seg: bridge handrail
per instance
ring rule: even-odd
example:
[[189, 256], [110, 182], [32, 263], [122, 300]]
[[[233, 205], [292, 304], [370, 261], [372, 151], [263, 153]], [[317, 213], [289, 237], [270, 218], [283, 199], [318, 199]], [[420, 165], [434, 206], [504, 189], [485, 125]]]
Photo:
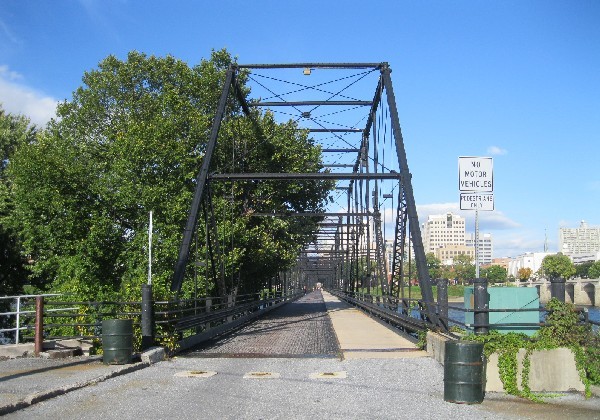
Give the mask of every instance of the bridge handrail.
[[[386, 321], [402, 328], [410, 332], [422, 331], [428, 328], [428, 323], [424, 320], [402, 315], [393, 311], [390, 307], [385, 305], [381, 306], [374, 304], [372, 298], [382, 298], [386, 299], [389, 297], [376, 296], [363, 294], [358, 298], [349, 292], [343, 292], [339, 290], [328, 290], [328, 292], [343, 300], [368, 312], [369, 312]], [[370, 302], [362, 299], [367, 296], [371, 298]], [[389, 296], [390, 300], [395, 299]]]
[[[19, 343], [21, 341], [32, 341], [35, 328], [35, 317], [34, 298], [45, 297], [43, 308], [43, 329], [44, 339], [100, 339], [102, 320], [109, 318], [133, 318], [134, 329], [138, 332], [141, 325], [141, 301], [59, 301], [55, 298], [65, 299], [65, 294], [52, 293], [50, 294], [10, 296], [0, 297], [7, 301], [14, 298], [16, 308], [0, 313], [0, 332], [1, 344]], [[174, 301], [152, 301], [155, 316], [155, 325], [166, 326], [161, 331], [185, 332], [200, 326], [209, 327], [228, 323], [246, 315], [274, 305], [297, 296], [299, 292], [290, 290], [286, 295], [281, 291], [244, 294], [235, 296], [228, 299], [219, 297], [206, 297]], [[15, 336], [12, 340], [2, 337], [6, 334]], [[160, 331], [157, 338], [165, 338], [169, 335], [160, 336]]]
[[[428, 304], [436, 308], [438, 318], [450, 325], [454, 325], [471, 329], [482, 327], [504, 328], [511, 327], [541, 327], [549, 324], [544, 321], [536, 322], [516, 323], [512, 322], [498, 323], [466, 323], [450, 316], [444, 316], [443, 313], [448, 313], [447, 309], [451, 308], [456, 311], [466, 313], [474, 313], [478, 312], [493, 313], [536, 312], [547, 315], [550, 311], [544, 307], [528, 308], [492, 308], [480, 309], [460, 307], [441, 302], [426, 302], [421, 299], [398, 298], [391, 296], [372, 295], [356, 292], [336, 290], [329, 290], [329, 292], [350, 303], [372, 313], [377, 316], [410, 332], [415, 332], [430, 329], [436, 330], [437, 326], [429, 323], [426, 317], [427, 312], [422, 309]], [[586, 309], [576, 306], [575, 311], [579, 313], [579, 322], [582, 326], [587, 323], [593, 326], [600, 326], [600, 322], [589, 320]], [[411, 316], [411, 312], [417, 312], [422, 321], [418, 323], [418, 318]], [[459, 335], [451, 334], [457, 339]], [[403, 308], [399, 306], [402, 302]], [[446, 311], [439, 310], [446, 309]]]

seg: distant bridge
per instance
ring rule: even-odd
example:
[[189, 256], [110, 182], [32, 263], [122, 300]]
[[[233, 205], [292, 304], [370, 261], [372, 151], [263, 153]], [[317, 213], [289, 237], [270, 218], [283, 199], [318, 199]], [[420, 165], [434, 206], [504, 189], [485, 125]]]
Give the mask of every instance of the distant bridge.
[[[572, 303], [578, 305], [587, 305], [596, 306], [600, 305], [600, 299], [597, 298], [600, 287], [600, 279], [584, 279], [579, 278], [575, 279], [567, 280], [565, 284], [565, 302]], [[527, 282], [518, 284], [519, 287], [537, 287], [540, 299], [540, 303], [545, 304], [551, 299], [551, 282], [547, 280], [541, 280], [543, 281]]]

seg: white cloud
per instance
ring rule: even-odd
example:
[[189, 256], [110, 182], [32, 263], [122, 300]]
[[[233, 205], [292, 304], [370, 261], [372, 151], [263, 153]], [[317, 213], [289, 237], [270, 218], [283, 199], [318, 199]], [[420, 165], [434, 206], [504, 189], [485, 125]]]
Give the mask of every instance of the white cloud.
[[[417, 205], [417, 210], [419, 217], [419, 223], [424, 223], [429, 215], [444, 214], [450, 212], [457, 214], [466, 219], [467, 231], [472, 230], [468, 227], [472, 225], [474, 230], [475, 218], [475, 211], [460, 210], [458, 201], [450, 203], [437, 203], [421, 205]], [[508, 217], [502, 212], [498, 210], [492, 211], [479, 211], [479, 218], [480, 230], [506, 230], [519, 228], [521, 225]]]
[[487, 153], [491, 155], [504, 155], [508, 154], [508, 151], [499, 147], [495, 146], [491, 146], [487, 148]]
[[18, 83], [23, 78], [18, 73], [10, 70], [8, 66], [2, 65], [0, 68], [0, 103], [5, 111], [14, 114], [20, 114], [29, 118], [32, 123], [41, 126], [45, 125], [51, 118], [55, 117], [56, 106], [58, 102], [53, 98], [45, 95], [25, 85]]
[[600, 181], [596, 180], [598, 181], [592, 181], [587, 183], [586, 186], [587, 190], [594, 192], [596, 192], [600, 191]]
[[8, 25], [2, 20], [0, 20], [0, 36], [1, 36], [7, 39], [10, 43], [15, 44], [19, 44], [21, 43], [17, 36], [15, 36]]
[[22, 75], [14, 71], [11, 71], [7, 65], [0, 65], [0, 78], [10, 80], [8, 81], [13, 81], [22, 79]]
[[[528, 252], [543, 252], [544, 248], [545, 237], [542, 235], [536, 235], [536, 233], [520, 231], [522, 232], [501, 233], [494, 236], [494, 257], [513, 257], [524, 254]], [[549, 239], [548, 242], [548, 252], [556, 252], [557, 244]]]
[[[493, 257], [514, 257], [529, 252], [539, 252], [543, 251], [545, 238], [543, 234], [539, 234], [528, 231], [519, 223], [505, 215], [502, 211], [496, 210], [479, 212], [479, 225], [481, 233], [492, 233], [494, 244]], [[444, 214], [450, 212], [460, 215], [466, 219], [466, 232], [475, 232], [475, 212], [460, 210], [458, 202], [449, 202], [447, 203], [436, 203], [417, 205], [417, 210], [420, 225], [426, 221], [429, 215]], [[386, 239], [393, 240], [396, 211], [390, 207], [382, 208], [382, 219], [384, 223]], [[550, 240], [548, 244], [551, 252], [556, 248], [556, 244]], [[341, 206], [335, 212], [346, 212], [346, 207]]]

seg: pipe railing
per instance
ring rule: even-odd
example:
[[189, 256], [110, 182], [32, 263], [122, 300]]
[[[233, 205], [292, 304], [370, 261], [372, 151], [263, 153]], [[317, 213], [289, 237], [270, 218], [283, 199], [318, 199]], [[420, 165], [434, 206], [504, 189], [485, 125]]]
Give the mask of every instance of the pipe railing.
[[[453, 326], [472, 331], [476, 334], [485, 334], [491, 329], [520, 329], [537, 328], [548, 325], [545, 321], [547, 316], [551, 311], [543, 307], [529, 308], [507, 308], [491, 309], [487, 300], [487, 279], [473, 279], [473, 308], [466, 308], [448, 304], [447, 281], [439, 278], [437, 302], [427, 302], [422, 299], [400, 298], [390, 296], [369, 294], [358, 291], [329, 290], [332, 294], [410, 333], [415, 333], [428, 329], [442, 331], [454, 336], [449, 328]], [[538, 312], [538, 322], [501, 322], [489, 323], [489, 313], [522, 313], [524, 312]], [[585, 308], [576, 307], [580, 324], [589, 324], [596, 332], [600, 328], [600, 322], [589, 319], [588, 312]], [[552, 295], [560, 300], [564, 301], [564, 295], [563, 291], [564, 281], [556, 280]], [[438, 324], [433, 324], [428, 317], [427, 307], [434, 307], [437, 317]], [[465, 316], [457, 316], [457, 313], [473, 314], [473, 320], [469, 322], [465, 320]]]
[[[104, 301], [100, 302], [68, 300], [68, 295], [53, 294], [1, 297], [9, 310], [0, 313], [0, 333], [7, 336], [2, 344], [28, 342], [33, 341], [37, 344], [43, 340], [66, 339], [95, 340], [101, 337], [102, 319], [133, 319], [134, 337], [141, 336], [140, 331], [143, 322], [142, 307], [143, 301], [122, 302], [118, 301]], [[286, 292], [280, 290], [272, 291], [267, 290], [256, 293], [223, 297], [206, 297], [165, 301], [150, 301], [152, 311], [151, 344], [175, 337], [180, 341], [193, 335], [211, 330], [226, 331], [229, 325], [239, 325], [245, 318], [250, 319], [279, 305], [303, 295], [301, 291], [291, 289]], [[36, 317], [36, 306], [41, 313]], [[36, 318], [41, 321], [41, 326], [36, 324]]]

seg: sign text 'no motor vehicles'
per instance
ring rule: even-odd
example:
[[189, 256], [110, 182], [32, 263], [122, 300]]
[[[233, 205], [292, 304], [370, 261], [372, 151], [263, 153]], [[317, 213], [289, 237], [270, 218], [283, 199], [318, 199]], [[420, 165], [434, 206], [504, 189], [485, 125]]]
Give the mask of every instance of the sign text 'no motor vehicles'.
[[459, 192], [493, 192], [493, 160], [489, 157], [459, 157]]

